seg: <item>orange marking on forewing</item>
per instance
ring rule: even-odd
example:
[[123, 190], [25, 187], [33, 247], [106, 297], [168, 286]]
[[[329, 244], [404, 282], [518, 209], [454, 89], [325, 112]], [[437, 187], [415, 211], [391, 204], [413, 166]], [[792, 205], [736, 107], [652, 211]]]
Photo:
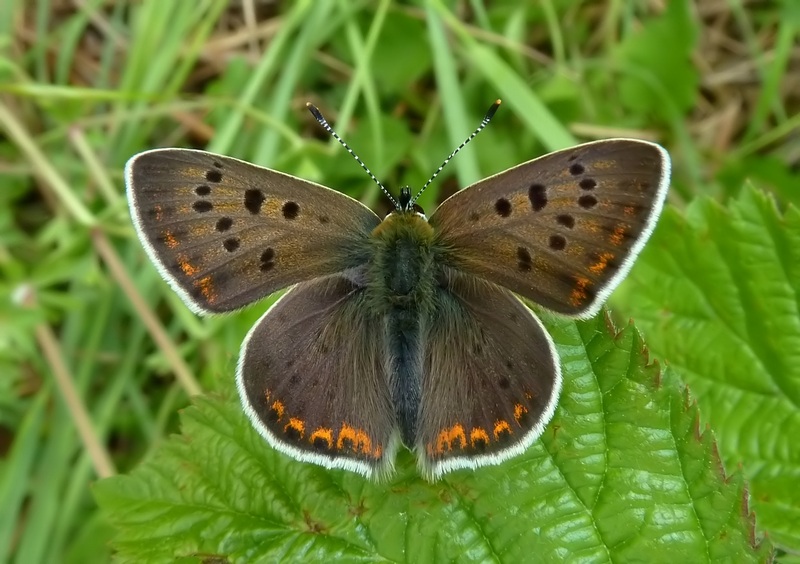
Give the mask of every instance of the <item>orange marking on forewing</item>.
[[511, 428], [509, 424], [504, 420], [499, 420], [495, 422], [493, 433], [494, 431], [494, 436], [497, 441], [503, 432], [511, 433]]
[[290, 428], [296, 431], [301, 439], [303, 438], [305, 430], [305, 424], [303, 420], [293, 417], [289, 419], [289, 421], [284, 427], [284, 431], [287, 432]]
[[595, 234], [599, 233], [602, 229], [599, 222], [591, 220], [582, 220], [581, 225], [590, 232]]
[[381, 445], [377, 445], [373, 451], [372, 454], [373, 458], [377, 459], [381, 458], [382, 454], [382, 447]]
[[601, 254], [597, 262], [589, 267], [590, 271], [595, 274], [599, 274], [606, 269], [610, 260], [614, 258], [614, 254], [607, 252]]
[[632, 206], [625, 206], [623, 209], [624, 214], [630, 216], [634, 215], [635, 213], [635, 208]]
[[168, 248], [173, 249], [179, 246], [179, 242], [171, 231], [167, 230], [163, 232], [163, 238], [165, 243]]
[[177, 259], [178, 264], [181, 269], [186, 275], [191, 277], [198, 273], [199, 269], [191, 264], [188, 259], [180, 255]]
[[611, 235], [609, 239], [613, 245], [618, 246], [622, 243], [624, 239], [624, 235], [626, 234], [627, 226], [622, 224], [617, 225], [614, 231]]
[[276, 216], [281, 214], [281, 210], [284, 202], [279, 199], [268, 197], [262, 202], [261, 213], [271, 217], [272, 216]]
[[180, 167], [175, 167], [172, 172], [172, 173], [183, 179], [188, 180], [194, 180], [203, 175], [205, 171], [199, 167], [191, 166], [182, 166]]
[[489, 436], [487, 432], [482, 428], [473, 428], [470, 433], [470, 443], [473, 448], [477, 447], [477, 443], [482, 442], [488, 445], [489, 441]]
[[237, 198], [235, 200], [214, 202], [214, 210], [222, 214], [229, 215], [236, 213], [241, 211], [242, 205], [241, 199]]
[[512, 214], [519, 210], [523, 210], [527, 211], [531, 210], [531, 204], [527, 190], [511, 195], [510, 199], [512, 206]]
[[575, 286], [572, 291], [570, 297], [570, 304], [577, 307], [583, 304], [588, 297], [586, 291], [587, 287], [591, 285], [591, 280], [583, 277], [577, 277]]
[[528, 413], [528, 410], [524, 405], [520, 404], [515, 404], [514, 413], [514, 417], [517, 422], [519, 422], [522, 417], [527, 413]]
[[332, 429], [328, 428], [324, 428], [320, 427], [315, 430], [311, 435], [309, 441], [313, 443], [318, 439], [325, 440], [328, 446], [328, 449], [332, 449], [334, 444], [333, 435]]
[[197, 225], [189, 227], [189, 232], [192, 236], [197, 237], [205, 235], [208, 231], [208, 227], [203, 224], [199, 224], [201, 225]]
[[546, 259], [542, 256], [537, 255], [533, 259], [533, 268], [536, 272], [547, 273], [551, 272], [553, 269], [553, 264], [550, 259]]
[[200, 291], [209, 303], [214, 303], [216, 300], [216, 294], [214, 290], [214, 285], [211, 276], [205, 276], [194, 283], [200, 290]]
[[[280, 421], [283, 416], [285, 412], [285, 407], [283, 403], [277, 400], [271, 404], [271, 409], [276, 413], [277, 417], [276, 421]], [[267, 392], [267, 400], [269, 400], [269, 396], [270, 392]]]

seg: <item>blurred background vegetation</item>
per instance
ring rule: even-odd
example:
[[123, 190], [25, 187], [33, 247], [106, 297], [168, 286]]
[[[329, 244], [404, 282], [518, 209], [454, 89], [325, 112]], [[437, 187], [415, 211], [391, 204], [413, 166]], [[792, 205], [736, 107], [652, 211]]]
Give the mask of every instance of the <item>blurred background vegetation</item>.
[[[264, 309], [258, 306], [234, 317], [198, 319], [181, 304], [148, 263], [132, 230], [121, 171], [128, 157], [147, 148], [174, 146], [206, 148], [339, 188], [380, 211], [387, 204], [360, 168], [317, 125], [304, 106], [312, 101], [387, 187], [420, 186], [445, 157], [472, 130], [496, 97], [505, 102], [492, 123], [448, 168], [421, 202], [427, 211], [458, 188], [546, 152], [586, 140], [623, 136], [655, 140], [671, 151], [675, 167], [669, 204], [680, 209], [702, 195], [724, 204], [739, 195], [745, 180], [774, 195], [781, 209], [800, 200], [800, 51], [797, 40], [800, 12], [797, 2], [730, 0], [589, 0], [388, 2], [221, 0], [2, 0], [0, 8], [0, 478], [0, 560], [21, 562], [102, 561], [109, 559], [111, 530], [99, 513], [88, 486], [99, 477], [130, 470], [177, 428], [177, 412], [198, 391], [216, 389], [232, 377], [241, 338]], [[631, 314], [622, 298], [615, 300], [621, 320]]]

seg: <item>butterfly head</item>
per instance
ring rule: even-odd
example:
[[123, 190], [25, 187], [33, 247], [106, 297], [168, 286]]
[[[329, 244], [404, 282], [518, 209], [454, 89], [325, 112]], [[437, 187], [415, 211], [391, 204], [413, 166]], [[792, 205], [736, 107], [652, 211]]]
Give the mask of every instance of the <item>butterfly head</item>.
[[407, 186], [403, 186], [400, 191], [400, 194], [396, 205], [396, 209], [389, 213], [413, 213], [418, 215], [427, 220], [427, 218], [422, 207], [415, 203], [415, 199], [412, 196], [411, 189]]

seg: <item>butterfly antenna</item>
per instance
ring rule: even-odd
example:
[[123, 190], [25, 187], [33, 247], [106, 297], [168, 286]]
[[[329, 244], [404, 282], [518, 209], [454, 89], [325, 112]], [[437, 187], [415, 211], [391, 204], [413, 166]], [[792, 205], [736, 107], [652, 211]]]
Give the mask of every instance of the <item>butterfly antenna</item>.
[[311, 113], [321, 126], [341, 144], [366, 172], [371, 178], [380, 188], [393, 204], [398, 211], [400, 207], [396, 200], [350, 147], [333, 129], [321, 113], [319, 109], [311, 103], [305, 104]]
[[501, 99], [497, 99], [488, 110], [479, 125], [471, 135], [463, 142], [446, 158], [438, 169], [437, 169], [412, 200], [410, 205], [414, 204], [425, 190], [442, 171], [449, 161], [473, 139], [487, 126], [495, 114], [501, 103]]

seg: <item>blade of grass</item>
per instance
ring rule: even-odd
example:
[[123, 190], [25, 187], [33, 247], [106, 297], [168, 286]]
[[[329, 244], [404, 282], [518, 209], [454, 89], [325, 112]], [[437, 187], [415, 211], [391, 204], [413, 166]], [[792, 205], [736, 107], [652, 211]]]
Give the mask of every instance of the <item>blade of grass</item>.
[[500, 95], [509, 106], [514, 109], [519, 118], [550, 152], [576, 144], [576, 140], [534, 93], [530, 86], [499, 57], [492, 51], [473, 39], [458, 19], [442, 7], [438, 0], [435, 4], [437, 11], [461, 40], [472, 68], [476, 69], [484, 78], [494, 85]]
[[[767, 125], [767, 119], [775, 104], [780, 104], [780, 91], [781, 83], [785, 76], [795, 46], [798, 33], [798, 25], [790, 19], [782, 19], [779, 24], [771, 61], [765, 64], [763, 85], [759, 92], [759, 96], [752, 114], [748, 122], [748, 128], [744, 135], [744, 141], [752, 141]], [[785, 121], [785, 111], [782, 107], [780, 112], [776, 112], [776, 118], [780, 121]]]
[[[284, 61], [284, 51], [298, 28], [303, 24], [312, 4], [307, 0], [302, 0], [293, 5], [290, 12], [284, 16], [282, 24], [257, 65], [253, 70], [250, 79], [242, 90], [241, 95], [226, 122], [216, 133], [215, 137], [208, 146], [208, 151], [226, 153], [233, 144], [241, 129], [245, 115], [243, 108], [252, 106], [265, 85], [279, 70]], [[271, 118], [276, 119], [270, 112]]]
[[[297, 90], [300, 79], [304, 74], [307, 63], [315, 49], [331, 35], [339, 26], [331, 21], [331, 14], [334, 4], [326, 2], [314, 4], [314, 9], [309, 12], [292, 44], [282, 70], [269, 98], [268, 106], [273, 119], [283, 122], [291, 108], [291, 101]], [[270, 163], [275, 161], [278, 150], [279, 137], [275, 131], [265, 130], [260, 137], [253, 154], [256, 163]]]
[[552, 0], [543, 0], [541, 3], [542, 10], [546, 20], [553, 51], [553, 55], [556, 65], [560, 67], [566, 65], [566, 51], [564, 39], [562, 32], [558, 14], [553, 4]]
[[[16, 557], [19, 562], [54, 562], [69, 549], [70, 540], [67, 535], [58, 536], [55, 531], [68, 528], [74, 535], [80, 515], [68, 520], [66, 513], [65, 495], [70, 484], [74, 484], [76, 474], [75, 461], [77, 455], [88, 462], [92, 460], [91, 452], [76, 441], [75, 424], [71, 412], [59, 403], [51, 414], [51, 431], [45, 436], [42, 454], [33, 475], [37, 477], [37, 491], [28, 508], [26, 528], [20, 538]], [[59, 341], [62, 356], [73, 366], [72, 375], [77, 393], [82, 397], [88, 412], [90, 403], [95, 408], [90, 418], [95, 435], [99, 438], [103, 435], [96, 416], [96, 408], [99, 398], [89, 393], [94, 384], [104, 381], [105, 374], [94, 374], [102, 366], [97, 363], [103, 352], [102, 342], [108, 337], [109, 313], [113, 302], [111, 292], [103, 292], [94, 301], [92, 309], [78, 309], [69, 311], [60, 326]], [[76, 507], [83, 514], [91, 502], [88, 486], [90, 479], [98, 477], [93, 465], [85, 464], [85, 475], [77, 491], [81, 504]], [[75, 291], [79, 291], [80, 281], [72, 283]], [[45, 556], [48, 551], [55, 556]]]
[[[346, 34], [352, 57], [356, 62], [353, 78], [349, 83], [336, 119], [336, 129], [346, 131], [359, 97], [363, 93], [366, 105], [369, 124], [372, 130], [373, 141], [376, 151], [378, 166], [383, 159], [384, 144], [380, 105], [374, 79], [371, 73], [371, 64], [374, 51], [384, 25], [390, 4], [387, 0], [382, 0], [379, 4], [367, 34], [366, 40], [362, 40], [359, 28], [354, 19], [350, 18], [345, 25]], [[373, 202], [380, 196], [377, 191], [370, 190], [368, 194], [372, 195]], [[330, 139], [330, 146], [339, 145], [335, 140]]]
[[114, 184], [111, 180], [105, 167], [91, 145], [87, 140], [82, 130], [76, 127], [72, 127], [68, 134], [68, 138], [86, 165], [92, 178], [94, 179], [99, 190], [109, 207], [118, 207], [121, 203], [122, 198]]
[[[49, 415], [50, 429], [43, 435], [39, 458], [30, 476], [36, 485], [35, 490], [26, 509], [25, 526], [20, 535], [15, 553], [15, 559], [17, 563], [46, 562], [44, 554], [53, 541], [53, 530], [61, 517], [61, 500], [66, 481], [73, 469], [73, 460], [77, 446], [75, 438], [75, 427], [77, 422], [71, 408], [67, 409], [60, 403]], [[108, 472], [113, 475], [113, 467], [101, 470], [96, 467], [98, 461], [92, 460], [92, 474], [96, 476], [100, 472]], [[84, 452], [92, 451], [84, 445]]]
[[96, 219], [92, 214], [83, 204], [60, 174], [56, 171], [51, 162], [29, 134], [24, 126], [13, 114], [6, 105], [0, 102], [0, 126], [3, 126], [24, 155], [31, 162], [32, 168], [36, 173], [53, 192], [67, 210], [77, 222], [87, 227], [95, 225]]
[[[113, 463], [107, 451], [97, 436], [86, 408], [85, 404], [75, 386], [75, 382], [65, 361], [58, 339], [48, 325], [40, 324], [36, 329], [36, 338], [53, 375], [60, 393], [74, 423], [85, 449], [91, 458], [97, 475], [101, 477], [106, 477], [116, 473]], [[35, 306], [35, 299], [29, 306]]]
[[92, 231], [92, 242], [96, 250], [108, 267], [112, 277], [120, 286], [132, 304], [137, 313], [153, 337], [157, 345], [168, 360], [178, 381], [189, 396], [200, 394], [203, 390], [177, 350], [172, 340], [167, 334], [162, 325], [131, 280], [121, 260], [103, 232], [96, 229]]
[[139, 100], [126, 109], [119, 105], [113, 109], [119, 114], [125, 113], [133, 115], [134, 119], [128, 120], [119, 119], [112, 121], [107, 135], [116, 139], [118, 147], [142, 146], [151, 133], [155, 122], [140, 119], [140, 114], [146, 112], [153, 98], [169, 99], [178, 92], [200, 55], [204, 41], [209, 37], [222, 11], [226, 8], [228, 3], [223, 0], [199, 0], [195, 2], [173, 2], [165, 3], [160, 0], [149, 0], [135, 6], [135, 15], [128, 52], [120, 81], [120, 90], [130, 95], [136, 95]]
[[770, 129], [755, 139], [747, 143], [740, 145], [732, 150], [729, 157], [733, 160], [751, 155], [761, 150], [782, 138], [791, 135], [800, 129], [800, 112], [787, 120]]
[[765, 90], [774, 85], [769, 84], [768, 69], [765, 68], [766, 62], [764, 54], [761, 48], [759, 39], [750, 20], [751, 16], [750, 10], [746, 9], [741, 0], [727, 0], [731, 13], [739, 27], [740, 32], [751, 55], [752, 60], [759, 76], [758, 77], [766, 86], [762, 90], [759, 99], [759, 103], [763, 102], [774, 113], [779, 120], [787, 119], [785, 113], [781, 105], [779, 96], [765, 97]]
[[25, 524], [22, 508], [26, 497], [32, 494], [29, 478], [32, 474], [40, 448], [40, 438], [46, 419], [45, 408], [52, 399], [50, 383], [45, 383], [34, 399], [20, 426], [16, 430], [14, 440], [7, 456], [0, 467], [3, 471], [0, 477], [0, 533], [0, 560], [8, 561], [12, 553], [13, 546], [20, 527]]
[[[103, 313], [83, 322], [92, 322], [92, 333], [103, 337], [89, 362], [82, 363], [81, 369], [87, 374], [79, 374], [79, 381], [84, 383], [101, 382], [106, 383], [92, 400], [92, 419], [100, 437], [107, 438], [118, 417], [125, 392], [131, 384], [138, 386], [134, 380], [149, 343], [145, 329], [141, 324], [131, 324], [129, 335], [126, 339], [120, 362], [107, 365], [114, 367], [113, 376], [107, 376], [103, 366], [95, 363], [102, 350], [113, 350], [117, 343], [114, 335], [109, 335], [107, 328], [129, 325], [130, 313], [117, 292], [103, 294], [99, 308]], [[42, 562], [57, 562], [69, 548], [76, 531], [76, 523], [81, 523], [80, 530], [84, 529], [82, 522], [87, 504], [91, 504], [88, 486], [94, 478], [89, 458], [83, 452], [72, 467], [58, 506], [59, 518], [55, 525]], [[156, 443], [155, 438], [147, 443]]]
[[[470, 117], [458, 76], [458, 65], [448, 43], [445, 31], [445, 26], [440, 13], [441, 7], [437, 8], [433, 3], [426, 3], [425, 8], [427, 25], [432, 51], [438, 93], [442, 101], [442, 112], [449, 139], [453, 147], [457, 147], [474, 128], [476, 120]], [[461, 158], [453, 162], [460, 185], [467, 186], [478, 180], [481, 175], [476, 159]]]

